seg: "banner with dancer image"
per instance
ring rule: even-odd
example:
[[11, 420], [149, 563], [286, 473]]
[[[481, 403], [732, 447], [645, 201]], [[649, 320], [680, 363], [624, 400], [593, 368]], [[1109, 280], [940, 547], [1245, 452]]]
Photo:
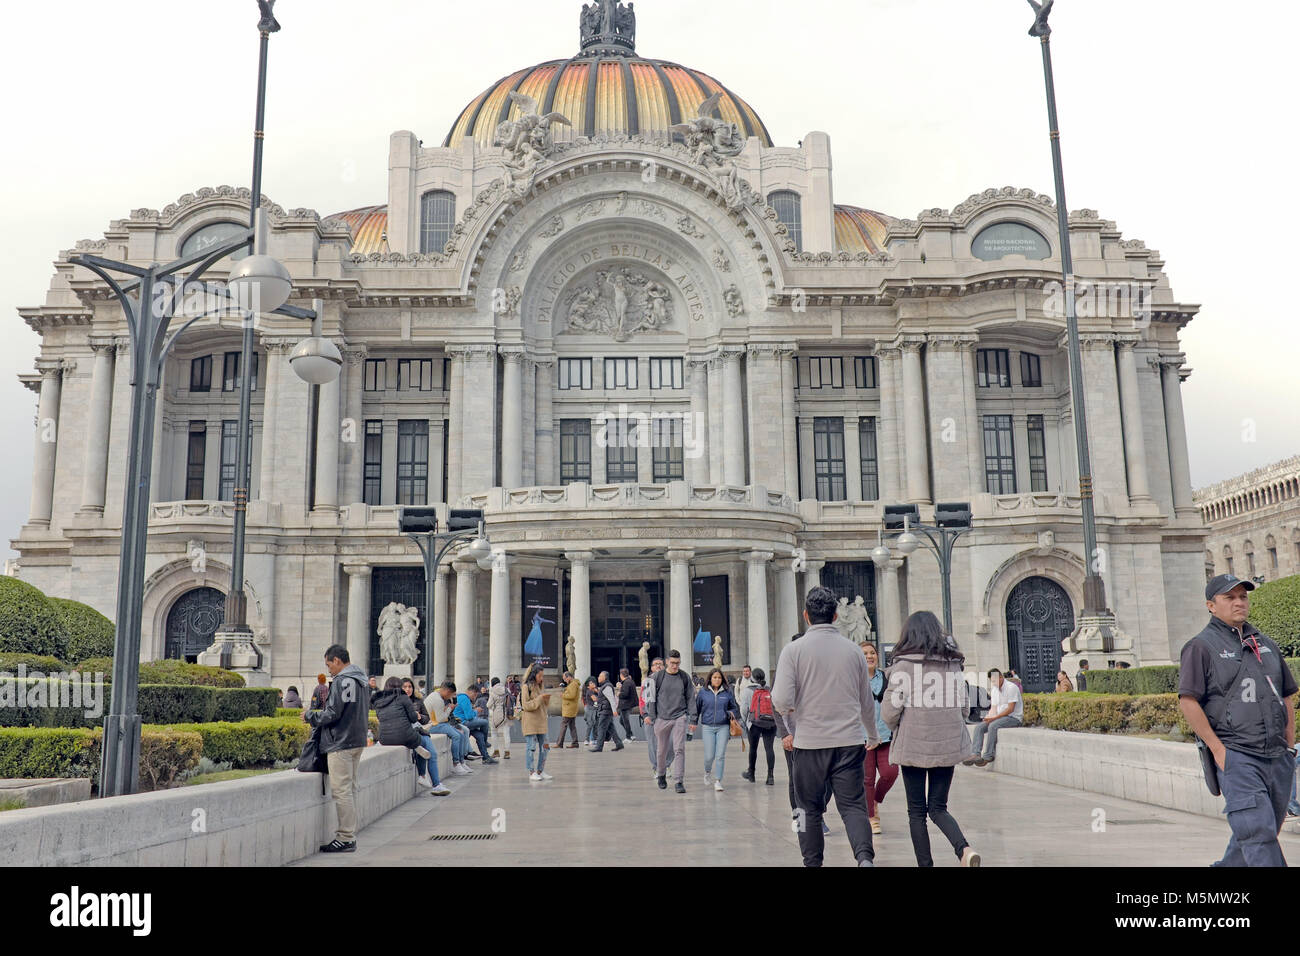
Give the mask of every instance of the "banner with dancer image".
[[720, 650], [723, 665], [730, 665], [729, 591], [727, 574], [692, 579], [691, 586], [693, 641], [693, 666], [706, 667], [713, 665], [715, 651]]
[[521, 665], [525, 668], [535, 662], [549, 668], [559, 666], [560, 646], [558, 626], [559, 582], [553, 579], [522, 578], [521, 583], [522, 609], [521, 619], [522, 651]]

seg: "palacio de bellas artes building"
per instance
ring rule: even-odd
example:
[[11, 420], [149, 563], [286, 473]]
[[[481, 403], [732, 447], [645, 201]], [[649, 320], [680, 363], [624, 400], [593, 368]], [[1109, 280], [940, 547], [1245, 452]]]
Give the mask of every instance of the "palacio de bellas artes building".
[[[969, 502], [974, 528], [956, 543], [951, 581], [954, 632], [974, 668], [1015, 666], [1029, 690], [1048, 689], [1083, 602], [1085, 568], [1055, 205], [1030, 189], [996, 187], [907, 219], [871, 210], [862, 184], [833, 181], [831, 135], [809, 131], [798, 144], [774, 144], [756, 106], [711, 74], [636, 51], [634, 5], [601, 0], [577, 10], [579, 49], [499, 78], [459, 111], [449, 103], [442, 138], [401, 130], [390, 137], [386, 202], [327, 215], [262, 200], [270, 222], [269, 252], [291, 270], [296, 304], [325, 300], [324, 330], [345, 356], [340, 379], [318, 387], [300, 382], [287, 365], [302, 324], [276, 315], [258, 317], [246, 566], [249, 622], [262, 657], [261, 683], [312, 685], [327, 644], [343, 642], [365, 670], [380, 674], [378, 616], [393, 602], [417, 609], [422, 654], [427, 623], [421, 555], [397, 527], [402, 505], [481, 508], [496, 559], [488, 571], [464, 556], [445, 560], [437, 575], [432, 620], [433, 677], [507, 676], [542, 656], [557, 677], [572, 634], [578, 674], [626, 666], [639, 677], [639, 651], [678, 651], [702, 668], [720, 644], [725, 668], [772, 667], [802, 623], [802, 595], [819, 581], [867, 612], [856, 628], [891, 645], [910, 611], [942, 609], [939, 563], [926, 547], [873, 562], [886, 506], [911, 504], [926, 523], [940, 502]], [[1188, 374], [1178, 332], [1198, 311], [1173, 297], [1159, 254], [1090, 209], [1069, 214], [1079, 310], [1101, 573], [1120, 633], [1110, 657], [1141, 664], [1168, 663], [1202, 623], [1206, 532], [1192, 496], [1180, 382]], [[161, 209], [140, 208], [59, 256], [44, 304], [18, 311], [42, 339], [35, 371], [22, 379], [40, 397], [30, 519], [13, 542], [23, 580], [114, 614], [127, 449], [130, 361], [123, 311], [102, 282], [66, 260], [79, 249], [145, 265], [200, 249], [247, 223], [248, 190], [197, 187]], [[154, 441], [141, 656], [197, 658], [213, 643], [230, 577], [240, 321], [202, 321], [168, 355]]]

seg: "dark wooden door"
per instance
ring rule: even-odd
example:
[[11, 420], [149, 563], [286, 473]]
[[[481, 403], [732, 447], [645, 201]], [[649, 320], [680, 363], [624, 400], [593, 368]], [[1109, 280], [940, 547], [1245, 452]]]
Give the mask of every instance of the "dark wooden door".
[[166, 628], [165, 654], [167, 658], [187, 660], [192, 663], [212, 644], [214, 635], [224, 620], [225, 595], [213, 588], [204, 587], [185, 592], [174, 604], [168, 614]]
[[1062, 642], [1074, 628], [1074, 614], [1070, 598], [1059, 585], [1045, 577], [1031, 577], [1020, 582], [1012, 590], [1006, 604], [1009, 662], [1020, 677], [1025, 692], [1048, 692], [1053, 691], [1062, 651]]

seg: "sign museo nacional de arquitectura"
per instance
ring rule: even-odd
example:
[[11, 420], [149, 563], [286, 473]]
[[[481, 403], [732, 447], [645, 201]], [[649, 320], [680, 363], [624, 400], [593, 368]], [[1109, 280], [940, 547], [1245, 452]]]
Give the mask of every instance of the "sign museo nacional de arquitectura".
[[[262, 200], [271, 222], [269, 250], [293, 272], [295, 301], [325, 300], [324, 329], [346, 356], [340, 381], [312, 388], [291, 375], [286, 358], [303, 330], [287, 317], [258, 317], [247, 548], [248, 615], [269, 681], [309, 685], [328, 643], [344, 642], [364, 669], [381, 672], [379, 614], [392, 603], [416, 610], [421, 674], [431, 616], [434, 677], [507, 676], [535, 655], [561, 667], [571, 635], [578, 673], [639, 667], [638, 651], [691, 653], [703, 632], [728, 668], [771, 665], [800, 624], [801, 594], [820, 580], [867, 618], [853, 627], [891, 644], [908, 612], [942, 605], [936, 560], [925, 550], [872, 564], [885, 504], [915, 504], [926, 521], [937, 502], [970, 501], [975, 527], [956, 547], [952, 585], [954, 629], [973, 667], [1016, 666], [1029, 689], [1048, 688], [1081, 602], [1085, 572], [1053, 202], [1029, 189], [992, 188], [908, 220], [832, 200], [830, 135], [810, 131], [797, 146], [776, 145], [753, 106], [709, 73], [637, 54], [633, 5], [602, 0], [582, 6], [577, 55], [522, 68], [488, 87], [454, 116], [442, 142], [425, 146], [413, 131], [391, 134], [387, 202], [327, 216]], [[1088, 209], [1070, 213], [1080, 315], [1102, 578], [1124, 637], [1115, 655], [1139, 663], [1168, 662], [1201, 621], [1205, 529], [1192, 502], [1180, 384], [1186, 373], [1178, 333], [1198, 310], [1175, 300], [1158, 254]], [[113, 613], [123, 495], [130, 359], [122, 311], [101, 281], [69, 263], [62, 252], [44, 304], [19, 311], [42, 338], [35, 372], [21, 378], [40, 397], [31, 514], [15, 539], [22, 579]], [[191, 328], [168, 357], [155, 435], [142, 654], [194, 658], [212, 642], [229, 577], [240, 321], [228, 317]], [[247, 219], [247, 190], [201, 187], [160, 209], [139, 208], [75, 248], [142, 263], [193, 250]], [[465, 559], [443, 565], [428, 615], [418, 551], [396, 531], [399, 505], [444, 503], [484, 509], [497, 558], [490, 572]], [[862, 187], [839, 182], [836, 195], [856, 198]]]

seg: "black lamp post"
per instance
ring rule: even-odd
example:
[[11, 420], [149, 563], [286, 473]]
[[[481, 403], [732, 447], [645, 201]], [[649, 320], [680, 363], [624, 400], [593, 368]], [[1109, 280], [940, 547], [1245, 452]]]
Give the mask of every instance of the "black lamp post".
[[886, 506], [884, 514], [883, 529], [880, 533], [878, 546], [871, 554], [874, 564], [881, 565], [892, 557], [889, 549], [884, 542], [884, 534], [889, 532], [900, 552], [909, 557], [923, 541], [912, 532], [919, 531], [937, 559], [940, 572], [945, 633], [952, 635], [951, 577], [953, 548], [957, 539], [971, 530], [971, 511], [969, 503], [935, 504], [935, 525], [921, 523], [916, 505]]

